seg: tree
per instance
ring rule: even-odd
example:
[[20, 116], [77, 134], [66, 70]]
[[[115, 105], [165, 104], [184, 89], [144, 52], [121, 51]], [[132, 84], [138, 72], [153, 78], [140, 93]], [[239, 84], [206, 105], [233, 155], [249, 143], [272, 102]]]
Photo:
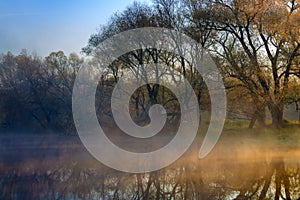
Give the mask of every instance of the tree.
[[53, 122], [53, 126], [66, 131], [72, 131], [74, 128], [72, 116], [72, 96], [73, 84], [79, 69], [84, 60], [75, 53], [71, 53], [68, 58], [63, 51], [51, 52], [45, 59], [45, 63], [44, 74], [45, 81], [49, 87], [47, 91], [47, 104], [52, 106], [49, 110], [54, 112], [52, 117]]
[[[239, 85], [248, 89], [251, 93], [254, 101], [257, 106], [257, 111], [262, 110], [267, 106], [271, 113], [272, 117], [272, 124], [279, 127], [283, 122], [283, 109], [291, 75], [298, 68], [295, 64], [296, 57], [299, 56], [300, 45], [299, 32], [299, 18], [299, 7], [296, 1], [264, 1], [260, 0], [246, 1], [221, 1], [214, 2], [213, 6], [214, 8], [213, 12], [214, 28], [219, 31], [217, 43], [214, 46], [213, 52], [218, 57], [221, 64], [221, 68], [228, 78], [233, 78], [239, 80]], [[256, 113], [262, 118], [265, 113]]]
[[74, 126], [72, 116], [71, 101], [73, 84], [78, 70], [83, 60], [76, 54], [70, 54], [69, 58], [61, 51], [52, 53], [44, 60], [36, 56], [28, 55], [25, 49], [19, 55], [15, 56], [10, 53], [5, 54], [0, 57], [0, 78], [1, 82], [0, 87], [0, 92], [3, 97], [0, 103], [0, 109], [4, 114], [1, 120], [5, 127], [9, 129], [33, 130], [38, 131], [42, 129], [45, 130], [66, 131], [73, 130]]
[[[200, 102], [202, 91], [205, 87], [202, 79], [198, 72], [194, 67], [192, 63], [190, 63], [184, 58], [169, 52], [160, 49], [146, 48], [135, 50], [123, 55], [109, 66], [104, 78], [109, 79], [113, 78], [117, 82], [122, 75], [132, 76], [134, 80], [147, 82], [149, 74], [146, 73], [150, 63], [154, 63], [154, 67], [153, 71], [158, 71], [158, 65], [168, 66], [163, 73], [155, 73], [156, 77], [163, 80], [163, 77], [169, 76], [169, 80], [178, 85], [183, 82], [183, 77], [187, 79], [195, 90]], [[101, 50], [96, 47], [107, 38], [116, 34], [130, 29], [144, 27], [165, 27], [179, 30], [183, 30], [184, 22], [181, 16], [182, 8], [179, 1], [173, 1], [157, 0], [152, 7], [136, 3], [127, 8], [124, 12], [114, 15], [109, 23], [101, 28], [97, 34], [91, 35], [87, 46], [82, 50], [88, 55], [93, 55], [96, 60], [97, 54], [101, 54]], [[175, 118], [178, 113], [179, 105], [175, 103], [176, 99], [170, 91], [158, 84], [145, 84], [145, 87], [139, 88], [132, 97], [132, 106], [135, 107], [135, 113], [137, 118], [145, 116], [151, 106], [158, 103], [164, 105], [170, 111], [169, 115], [171, 115]], [[184, 88], [185, 95], [190, 95]], [[189, 100], [188, 96], [185, 99]]]
[[1, 88], [7, 93], [6, 99], [7, 99], [3, 106], [7, 111], [8, 115], [6, 120], [10, 127], [15, 128], [21, 128], [25, 125], [27, 129], [32, 127], [30, 126], [34, 126], [32, 122], [35, 121], [39, 123], [44, 128], [49, 119], [49, 114], [47, 110], [44, 103], [46, 98], [45, 93], [46, 89], [43, 84], [42, 67], [42, 62], [40, 58], [31, 56], [27, 54], [26, 50], [24, 50], [17, 56], [13, 56], [10, 52], [3, 56], [1, 64], [1, 81], [2, 83]]

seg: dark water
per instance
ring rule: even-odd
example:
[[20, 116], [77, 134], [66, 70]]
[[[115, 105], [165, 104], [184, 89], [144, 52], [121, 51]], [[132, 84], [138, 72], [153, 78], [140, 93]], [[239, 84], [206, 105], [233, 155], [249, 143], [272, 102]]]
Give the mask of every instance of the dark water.
[[103, 165], [91, 157], [84, 148], [76, 136], [37, 136], [33, 135], [19, 136], [15, 135], [5, 136], [1, 135], [0, 139], [1, 145], [0, 168], [0, 199], [205, 199], [298, 199], [300, 195], [300, 152], [296, 149], [271, 149], [255, 143], [227, 142], [220, 143], [208, 157], [202, 160], [197, 159], [197, 151], [191, 150], [175, 163], [168, 167], [159, 171], [143, 174], [132, 174], [115, 171]]

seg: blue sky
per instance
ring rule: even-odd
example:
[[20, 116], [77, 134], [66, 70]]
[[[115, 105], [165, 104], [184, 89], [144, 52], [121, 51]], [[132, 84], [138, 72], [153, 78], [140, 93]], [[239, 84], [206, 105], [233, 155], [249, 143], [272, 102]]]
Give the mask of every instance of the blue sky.
[[[86, 46], [89, 36], [93, 33], [95, 33], [101, 24], [105, 24], [115, 12], [123, 10], [135, 0], [47, 0], [0, 0], [0, 53], [5, 53], [8, 51], [18, 54], [23, 49], [27, 49], [29, 53], [34, 52], [41, 56], [45, 56], [49, 54], [53, 51], [62, 50], [67, 54], [74, 52], [79, 53], [82, 47]], [[140, 2], [150, 2], [147, 0], [136, 0]]]

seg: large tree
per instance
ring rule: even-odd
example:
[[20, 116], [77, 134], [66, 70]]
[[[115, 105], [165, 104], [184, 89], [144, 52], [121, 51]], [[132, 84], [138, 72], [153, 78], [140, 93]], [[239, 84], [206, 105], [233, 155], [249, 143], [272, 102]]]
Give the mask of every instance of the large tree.
[[257, 106], [257, 112], [258, 118], [263, 118], [265, 106], [269, 109], [272, 117], [272, 124], [277, 127], [283, 123], [283, 110], [291, 76], [300, 69], [296, 59], [300, 52], [300, 41], [299, 34], [300, 20], [299, 4], [295, 1], [256, 0], [250, 1], [239, 0], [227, 1], [220, 0], [213, 3], [213, 15], [210, 20], [214, 21], [213, 27], [218, 31], [219, 38], [214, 46], [213, 52], [219, 59], [222, 71], [225, 72], [227, 77], [238, 80], [238, 86], [245, 87], [251, 92], [253, 100]]
[[[106, 79], [113, 77], [113, 81], [117, 82], [120, 77], [125, 74], [128, 76], [133, 75], [134, 79], [141, 80], [146, 83], [144, 87], [138, 89], [132, 96], [136, 115], [144, 116], [152, 105], [158, 103], [164, 105], [169, 111], [173, 110], [169, 114], [175, 117], [179, 108], [174, 101], [176, 100], [169, 90], [157, 84], [148, 84], [146, 80], [152, 75], [146, 73], [149, 64], [154, 63], [155, 68], [152, 72], [158, 72], [158, 66], [169, 66], [161, 73], [157, 73], [156, 76], [162, 79], [171, 81], [175, 84], [179, 85], [184, 76], [197, 91], [199, 101], [200, 100], [203, 84], [202, 79], [191, 63], [187, 62], [185, 58], [166, 51], [161, 49], [155, 49], [146, 47], [129, 52], [123, 55], [109, 66], [106, 74]], [[113, 16], [110, 22], [101, 28], [98, 33], [91, 35], [87, 46], [83, 50], [86, 54], [91, 55], [96, 59], [98, 54], [103, 52], [98, 47], [99, 44], [109, 37], [130, 29], [146, 27], [161, 27], [170, 28], [182, 31], [184, 24], [182, 17], [180, 17], [179, 12], [182, 12], [180, 4], [176, 1], [155, 0], [153, 7], [148, 6], [143, 4], [135, 3], [130, 6], [124, 11]], [[190, 95], [187, 91], [184, 95]], [[164, 79], [167, 75], [169, 78]], [[184, 88], [182, 91], [185, 92]]]

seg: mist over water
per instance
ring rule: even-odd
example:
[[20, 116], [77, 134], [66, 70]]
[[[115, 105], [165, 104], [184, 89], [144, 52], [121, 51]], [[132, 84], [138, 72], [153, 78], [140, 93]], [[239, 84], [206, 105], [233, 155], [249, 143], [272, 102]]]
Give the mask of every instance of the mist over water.
[[[212, 152], [205, 159], [199, 160], [197, 156], [199, 144], [195, 144], [178, 160], [173, 164], [163, 169], [149, 173], [132, 174], [116, 171], [105, 166], [91, 156], [84, 147], [77, 136], [39, 135], [1, 135], [0, 140], [1, 145], [0, 180], [1, 184], [0, 189], [1, 199], [273, 199], [277, 194], [292, 199], [297, 199], [300, 195], [299, 191], [300, 178], [299, 165], [300, 152], [298, 148], [292, 148], [288, 150], [280, 146], [274, 146], [267, 142], [261, 142], [250, 137], [243, 139], [234, 139], [228, 136], [220, 141]], [[131, 142], [127, 139], [126, 143]]]

